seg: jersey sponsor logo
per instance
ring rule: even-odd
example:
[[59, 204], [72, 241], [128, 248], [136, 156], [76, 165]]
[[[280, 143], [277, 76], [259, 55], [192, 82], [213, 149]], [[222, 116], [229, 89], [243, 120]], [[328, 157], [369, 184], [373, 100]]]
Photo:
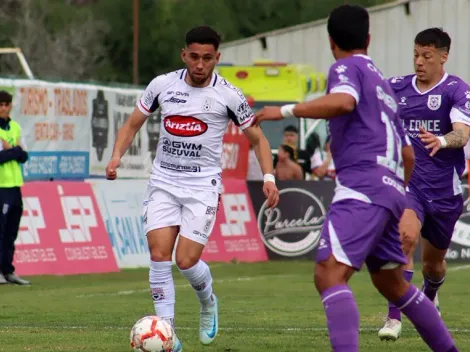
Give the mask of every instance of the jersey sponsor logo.
[[441, 101], [442, 99], [441, 95], [429, 95], [428, 97], [428, 101], [427, 105], [429, 109], [435, 111], [439, 109], [441, 105]]
[[181, 172], [193, 172], [198, 173], [196, 172], [201, 172], [201, 167], [199, 166], [188, 166], [175, 164], [162, 161], [161, 160], [160, 167], [162, 168], [174, 171]]
[[176, 136], [185, 137], [189, 137], [198, 136], [203, 134], [207, 131], [208, 127], [206, 123], [194, 117], [186, 116], [173, 115], [165, 118], [164, 123], [165, 130], [172, 135]]
[[189, 97], [189, 93], [185, 92], [175, 91], [169, 91], [168, 90], [167, 95], [173, 95], [180, 96]]
[[171, 98], [164, 100], [164, 103], [168, 103], [183, 104], [187, 102], [187, 100], [181, 99], [175, 97], [171, 97]]
[[247, 101], [244, 98], [244, 101], [238, 106], [237, 111], [237, 115], [240, 123], [242, 123], [247, 120], [251, 118], [253, 115], [253, 113]]
[[397, 104], [394, 98], [386, 93], [383, 89], [382, 87], [378, 86], [376, 88], [377, 98], [380, 100], [384, 101], [385, 105], [387, 106], [395, 113], [397, 112], [398, 108]]
[[234, 90], [238, 94], [240, 98], [245, 99], [245, 97], [241, 91], [241, 90], [234, 86], [230, 83], [224, 79], [220, 80], [221, 84], [229, 88], [230, 89]]
[[162, 150], [164, 153], [181, 157], [199, 158], [201, 156], [202, 144], [188, 143], [189, 142], [172, 141], [168, 138], [164, 137], [162, 139]]
[[[298, 188], [286, 188], [279, 191], [280, 200], [279, 205], [272, 209], [268, 208], [266, 200], [259, 210], [258, 219], [258, 224], [262, 241], [272, 251], [277, 254], [289, 257], [294, 257], [301, 256], [310, 252], [316, 247], [320, 239], [321, 232], [325, 219], [326, 210], [322, 202], [310, 191]], [[308, 207], [292, 207], [292, 204], [308, 204]], [[294, 232], [296, 235], [294, 240], [292, 235]]]
[[419, 132], [419, 131], [421, 127], [427, 131], [436, 134], [440, 135], [441, 134], [440, 125], [440, 120], [419, 120], [409, 119], [406, 124], [406, 120], [404, 120], [405, 122], [405, 129], [409, 132]]

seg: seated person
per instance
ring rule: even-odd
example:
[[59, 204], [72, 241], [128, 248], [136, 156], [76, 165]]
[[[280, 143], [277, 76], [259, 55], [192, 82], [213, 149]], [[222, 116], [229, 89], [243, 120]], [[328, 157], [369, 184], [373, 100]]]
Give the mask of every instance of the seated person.
[[287, 145], [280, 145], [278, 152], [278, 160], [275, 169], [275, 175], [276, 179], [281, 180], [303, 180], [302, 168], [294, 160], [294, 152], [293, 148]]

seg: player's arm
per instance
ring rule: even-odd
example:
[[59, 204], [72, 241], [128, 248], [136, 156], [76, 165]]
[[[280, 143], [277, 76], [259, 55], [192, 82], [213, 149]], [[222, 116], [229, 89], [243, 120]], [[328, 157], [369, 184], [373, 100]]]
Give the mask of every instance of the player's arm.
[[310, 101], [297, 104], [290, 104], [280, 107], [269, 106], [262, 109], [256, 114], [256, 124], [260, 124], [263, 120], [280, 120], [284, 118], [293, 117], [316, 119], [327, 119], [345, 115], [351, 113], [359, 102], [361, 90], [358, 68], [354, 66], [347, 67], [344, 65], [337, 63], [331, 67], [328, 77], [328, 94]]
[[137, 105], [129, 117], [118, 131], [113, 150], [112, 157], [106, 169], [106, 175], [108, 179], [116, 179], [117, 175], [116, 169], [119, 167], [122, 156], [126, 153], [137, 133], [144, 123], [149, 115], [156, 111], [159, 106], [158, 100], [159, 92], [160, 92], [163, 78], [160, 76], [151, 81], [141, 98], [137, 103]]
[[405, 187], [407, 186], [411, 178], [412, 172], [414, 168], [415, 158], [415, 156], [413, 148], [411, 145], [407, 145], [402, 148], [402, 155], [404, 170], [404, 181]]
[[264, 134], [259, 126], [254, 126], [253, 123], [255, 116], [245, 97], [239, 91], [229, 90], [229, 94], [226, 96], [227, 100], [227, 105], [229, 118], [242, 130], [253, 148], [261, 169], [264, 176], [264, 182], [263, 191], [267, 199], [268, 206], [273, 207], [277, 205], [279, 201], [279, 193], [275, 184], [275, 177], [273, 173], [273, 159], [271, 149], [269, 143]]
[[450, 118], [452, 125], [452, 131], [442, 136], [436, 136], [420, 127], [420, 138], [423, 143], [426, 144], [425, 148], [431, 150], [430, 157], [436, 154], [438, 150], [445, 148], [450, 148], [454, 149], [463, 148], [469, 140], [470, 132], [470, 110], [469, 105], [470, 99], [467, 98], [470, 87], [466, 84], [461, 82], [455, 86], [454, 91], [451, 97], [452, 103], [452, 108], [450, 114]]
[[253, 147], [256, 156], [261, 168], [263, 175], [273, 175], [273, 159], [271, 149], [268, 141], [264, 134], [259, 126], [251, 126], [244, 129], [243, 131], [248, 140]]
[[406, 188], [411, 178], [412, 173], [414, 168], [415, 158], [414, 150], [412, 146], [411, 141], [399, 120], [397, 120], [395, 124], [395, 129], [397, 130], [399, 137], [401, 141], [402, 151], [402, 156], [404, 172], [404, 182]]
[[126, 152], [130, 146], [136, 134], [145, 122], [148, 116], [143, 113], [136, 107], [132, 113], [122, 126], [118, 131], [113, 150], [112, 158], [116, 158], [120, 160]]

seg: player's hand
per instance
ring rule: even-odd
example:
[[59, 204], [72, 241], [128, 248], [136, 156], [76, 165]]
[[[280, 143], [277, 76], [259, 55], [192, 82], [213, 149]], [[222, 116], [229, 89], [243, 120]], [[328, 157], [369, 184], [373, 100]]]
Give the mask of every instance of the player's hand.
[[259, 126], [262, 121], [271, 121], [282, 120], [283, 118], [282, 114], [281, 113], [281, 107], [275, 106], [267, 106], [257, 112], [255, 116], [255, 126]]
[[269, 208], [274, 208], [279, 202], [279, 192], [274, 182], [269, 181], [264, 183], [263, 188], [263, 192], [267, 199], [267, 203]]
[[120, 165], [120, 158], [114, 157], [109, 161], [109, 162], [106, 168], [106, 178], [109, 180], [115, 180], [117, 177], [117, 169]]
[[6, 140], [2, 139], [0, 139], [0, 140], [2, 144], [2, 149], [4, 150], [8, 150], [12, 148], [12, 147]]
[[427, 149], [431, 149], [431, 151], [430, 156], [434, 156], [441, 147], [441, 143], [437, 136], [425, 130], [424, 128], [420, 127], [420, 132], [418, 136], [425, 145], [426, 150]]

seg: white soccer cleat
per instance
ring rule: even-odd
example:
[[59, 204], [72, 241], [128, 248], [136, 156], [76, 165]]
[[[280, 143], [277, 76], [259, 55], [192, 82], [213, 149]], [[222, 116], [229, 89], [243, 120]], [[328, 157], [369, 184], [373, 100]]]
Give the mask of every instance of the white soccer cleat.
[[380, 340], [395, 341], [400, 337], [402, 329], [402, 322], [396, 319], [387, 319], [387, 320], [383, 328], [380, 329], [378, 333]]
[[438, 296], [437, 292], [433, 302], [437, 310], [440, 317], [441, 317], [440, 306]]
[[200, 318], [200, 325], [199, 334], [200, 340], [202, 344], [207, 345], [211, 344], [215, 338], [218, 332], [218, 301], [217, 297], [213, 293], [212, 297], [215, 303], [211, 306], [205, 307], [201, 307]]

